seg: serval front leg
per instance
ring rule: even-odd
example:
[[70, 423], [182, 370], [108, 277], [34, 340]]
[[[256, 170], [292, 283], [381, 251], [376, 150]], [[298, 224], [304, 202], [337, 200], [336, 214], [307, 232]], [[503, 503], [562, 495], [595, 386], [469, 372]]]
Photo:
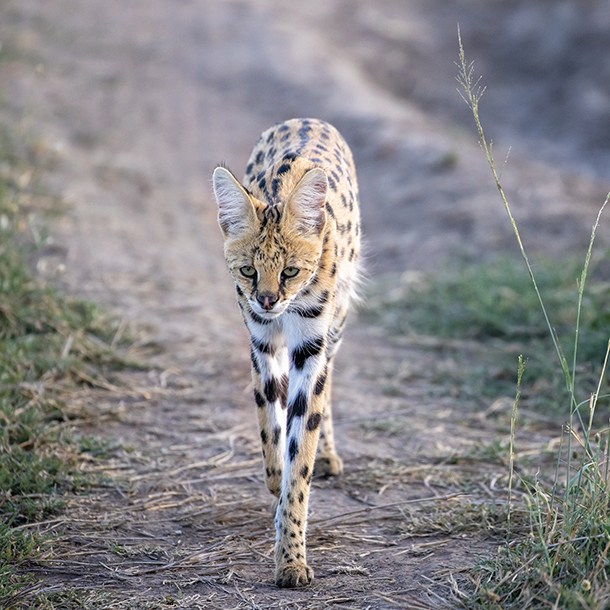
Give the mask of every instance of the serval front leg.
[[265, 325], [249, 320], [248, 327], [251, 334], [251, 352], [252, 374], [264, 463], [266, 484], [270, 492], [279, 499], [280, 496], [285, 451], [286, 427], [286, 414], [288, 383], [288, 353], [282, 336], [275, 323]]
[[290, 362], [285, 462], [281, 494], [276, 514], [276, 545], [275, 550], [276, 584], [281, 587], [295, 587], [309, 584], [313, 578], [313, 571], [306, 563], [306, 529], [309, 493], [324, 406], [324, 392], [319, 390], [324, 387], [326, 372], [326, 333], [311, 335], [311, 326], [299, 329], [299, 321], [294, 319], [288, 339]]

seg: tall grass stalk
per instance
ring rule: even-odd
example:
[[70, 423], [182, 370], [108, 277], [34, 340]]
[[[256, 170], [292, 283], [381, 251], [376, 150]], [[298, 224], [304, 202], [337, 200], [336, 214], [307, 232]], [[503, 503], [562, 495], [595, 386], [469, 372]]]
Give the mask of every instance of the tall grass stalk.
[[[582, 305], [582, 299], [596, 233], [600, 221], [601, 215], [610, 199], [610, 193], [608, 193], [604, 202], [599, 211], [595, 222], [592, 229], [591, 236], [580, 280], [578, 283], [578, 294], [577, 317], [575, 328], [574, 349], [572, 371], [569, 390], [570, 394], [570, 416], [569, 425], [572, 430], [574, 415], [576, 413], [584, 431], [584, 426], [576, 403], [575, 394], [575, 382], [578, 342], [580, 326], [580, 320]], [[589, 427], [585, 438], [585, 442], [588, 447], [589, 441], [589, 435], [592, 423], [592, 419], [598, 395], [607, 361], [607, 354], [596, 395], [595, 403], [591, 402]], [[568, 437], [568, 459], [566, 485], [569, 483], [571, 454], [571, 434]]]
[[[545, 321], [564, 375], [570, 403], [567, 432], [566, 489], [558, 507], [554, 507], [563, 440], [560, 447], [553, 490], [550, 495], [545, 492], [538, 481], [525, 498], [530, 510], [531, 539], [523, 542], [519, 548], [507, 544], [503, 558], [494, 562], [485, 587], [478, 584], [478, 600], [485, 608], [493, 598], [493, 607], [607, 608], [610, 601], [610, 580], [608, 555], [610, 551], [609, 483], [608, 479], [610, 438], [610, 427], [595, 435], [595, 446], [591, 440], [594, 416], [607, 368], [610, 349], [609, 340], [602, 369], [596, 389], [587, 400], [579, 403], [576, 398], [576, 368], [583, 296], [595, 237], [602, 213], [610, 200], [610, 192], [600, 209], [593, 227], [585, 261], [577, 286], [578, 294], [574, 341], [574, 352], [570, 370], [554, 328], [551, 323], [518, 230], [495, 167], [492, 143], [487, 141], [479, 118], [478, 105], [484, 90], [474, 78], [473, 64], [467, 64], [460, 34], [458, 29], [459, 50], [458, 81], [464, 89], [462, 96], [471, 109], [484, 153], [511, 224], [544, 316]], [[509, 481], [509, 505], [513, 471], [514, 422], [521, 381], [522, 363], [520, 358], [517, 394], [511, 424], [511, 455]], [[572, 477], [572, 440], [579, 445], [582, 453], [578, 470]], [[579, 408], [589, 404], [589, 422], [584, 423]], [[603, 432], [606, 436], [606, 456], [601, 451]], [[518, 584], [502, 590], [502, 599], [498, 593], [508, 581]], [[574, 416], [579, 420], [580, 431], [574, 426]], [[510, 511], [509, 507], [509, 539], [510, 535]]]
[[550, 321], [540, 292], [517, 226], [511, 211], [497, 172], [493, 155], [493, 142], [488, 142], [483, 130], [479, 115], [479, 102], [485, 90], [479, 86], [480, 79], [475, 80], [473, 62], [467, 65], [460, 32], [458, 27], [459, 52], [458, 75], [457, 80], [465, 91], [460, 93], [472, 111], [479, 137], [479, 141], [491, 170], [497, 188], [509, 218], [519, 246], [520, 251], [525, 263], [545, 318], [546, 323], [552, 338], [554, 347], [565, 374], [567, 387], [570, 388], [571, 378], [566, 360], [563, 354]]
[[518, 404], [520, 399], [521, 391], [521, 382], [525, 366], [521, 354], [518, 359], [518, 365], [517, 388], [511, 419], [511, 421], [509, 455], [509, 470], [508, 493], [507, 538], [507, 540], [510, 540], [511, 530], [511, 508], [514, 466], [514, 443]]
[[[609, 192], [599, 211], [592, 229], [589, 246], [578, 286], [578, 294], [577, 317], [575, 331], [573, 362], [571, 372], [558, 340], [555, 330], [550, 321], [539, 289], [516, 223], [513, 216], [497, 172], [493, 155], [493, 142], [488, 142], [479, 118], [479, 102], [485, 90], [479, 86], [480, 79], [475, 80], [473, 63], [467, 64], [460, 32], [458, 26], [459, 55], [458, 72], [457, 80], [465, 91], [460, 93], [471, 109], [479, 137], [479, 141], [489, 166], [518, 243], [519, 248], [537, 296], [558, 358], [564, 373], [567, 388], [570, 398], [569, 426], [572, 430], [574, 414], [578, 417], [584, 430], [584, 425], [580, 416], [575, 396], [575, 386], [576, 364], [582, 300], [595, 237], [602, 213], [610, 199]], [[568, 444], [567, 448], [568, 458], [566, 486], [569, 482], [571, 463], [571, 435], [568, 435]]]

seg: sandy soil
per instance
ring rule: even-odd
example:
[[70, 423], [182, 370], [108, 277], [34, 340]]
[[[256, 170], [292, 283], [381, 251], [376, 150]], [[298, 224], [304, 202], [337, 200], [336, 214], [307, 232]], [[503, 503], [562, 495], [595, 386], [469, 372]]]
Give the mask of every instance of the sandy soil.
[[[124, 375], [125, 394], [88, 390], [79, 399], [100, 410], [99, 426], [88, 431], [118, 439], [123, 446], [112, 460], [96, 465], [118, 476], [118, 482], [71, 503], [68, 513], [53, 523], [63, 555], [39, 570], [48, 583], [89, 589], [110, 607], [260, 608], [417, 607], [408, 599], [448, 593], [449, 575], [458, 573], [495, 544], [495, 523], [464, 507], [502, 499], [502, 465], [453, 459], [502, 433], [472, 406], [460, 404], [443, 389], [441, 378], [451, 367], [455, 345], [431, 350], [389, 336], [355, 316], [338, 360], [335, 397], [338, 440], [346, 470], [341, 478], [313, 482], [308, 558], [317, 575], [312, 587], [301, 591], [278, 591], [273, 584], [272, 520], [261, 474], [258, 438], [249, 382], [247, 341], [224, 262], [209, 177], [220, 160], [240, 174], [258, 134], [273, 123], [296, 116], [316, 116], [335, 123], [353, 149], [360, 178], [369, 277], [399, 278], [404, 271], [439, 266], [455, 255], [475, 259], [515, 249], [513, 235], [454, 86], [458, 19], [475, 58], [487, 57], [479, 17], [491, 23], [493, 15], [473, 3], [314, 0], [310, 2], [181, 0], [85, 1], [6, 0], [0, 11], [0, 36], [7, 59], [0, 67], [6, 116], [53, 159], [43, 181], [69, 208], [51, 229], [56, 245], [39, 264], [40, 271], [57, 276], [69, 292], [102, 302], [139, 330], [141, 353], [151, 361], [151, 372]], [[498, 155], [502, 159], [513, 135], [517, 143], [503, 180], [530, 252], [555, 255], [584, 245], [608, 184], [599, 155], [568, 154], [560, 138], [543, 137], [521, 120], [519, 89], [514, 88], [513, 115], [491, 94], [489, 119], [500, 116]], [[521, 443], [540, 446], [557, 432], [542, 429], [522, 436]], [[498, 9], [505, 24], [523, 8], [523, 3], [503, 2]], [[496, 52], [483, 66], [502, 68]], [[599, 239], [607, 244], [610, 232], [602, 227]]]

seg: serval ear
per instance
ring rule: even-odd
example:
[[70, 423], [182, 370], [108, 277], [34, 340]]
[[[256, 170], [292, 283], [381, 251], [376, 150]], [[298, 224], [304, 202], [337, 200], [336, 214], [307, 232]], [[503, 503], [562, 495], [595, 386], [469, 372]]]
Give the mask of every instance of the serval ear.
[[325, 171], [320, 168], [315, 168], [306, 172], [290, 194], [285, 204], [282, 216], [282, 224], [304, 236], [317, 237], [321, 234], [326, 224], [326, 217], [325, 206], [328, 187], [328, 180]]
[[213, 188], [218, 207], [218, 221], [225, 240], [229, 237], [239, 237], [247, 230], [259, 226], [254, 205], [249, 194], [230, 171], [223, 167], [217, 167], [213, 174]]

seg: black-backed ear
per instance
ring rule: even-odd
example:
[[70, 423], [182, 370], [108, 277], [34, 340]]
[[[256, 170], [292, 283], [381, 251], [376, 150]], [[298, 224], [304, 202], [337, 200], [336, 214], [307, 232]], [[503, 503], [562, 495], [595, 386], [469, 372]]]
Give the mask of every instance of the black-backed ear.
[[316, 236], [320, 235], [326, 225], [326, 218], [325, 205], [328, 188], [328, 180], [325, 171], [320, 168], [315, 168], [306, 172], [302, 178], [290, 194], [283, 210], [282, 221], [298, 232], [304, 235]]
[[224, 167], [217, 167], [213, 174], [213, 188], [218, 207], [218, 222], [225, 237], [237, 237], [249, 228], [256, 226], [257, 220], [255, 209], [249, 195], [232, 173]]

